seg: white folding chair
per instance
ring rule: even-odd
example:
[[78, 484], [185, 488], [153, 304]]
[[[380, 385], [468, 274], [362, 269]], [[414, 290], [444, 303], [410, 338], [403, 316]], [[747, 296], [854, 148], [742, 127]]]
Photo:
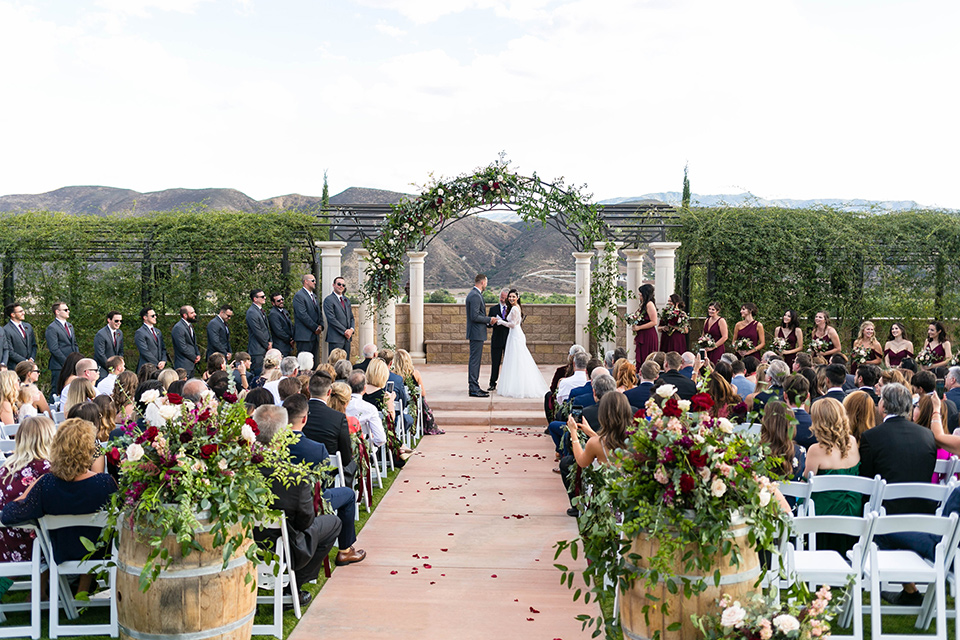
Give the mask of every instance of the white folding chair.
[[65, 413], [62, 411], [53, 411], [53, 417], [54, 423], [57, 425], [65, 420]]
[[[116, 600], [116, 579], [115, 548], [111, 549], [111, 558], [101, 559], [65, 561], [60, 563], [55, 562], [54, 546], [51, 535], [52, 531], [70, 527], [94, 527], [101, 528], [105, 526], [107, 517], [106, 512], [101, 511], [96, 513], [77, 515], [45, 515], [39, 519], [42, 547], [49, 566], [50, 606], [49, 638], [56, 638], [62, 635], [109, 635], [117, 638], [118, 626]], [[107, 598], [92, 598], [79, 606], [109, 606], [109, 622], [105, 624], [71, 625], [61, 624], [59, 620], [59, 610], [61, 603], [69, 619], [74, 620], [78, 617], [78, 605], [66, 580], [67, 575], [80, 575], [105, 572], [107, 576], [106, 592]]]
[[19, 423], [8, 425], [2, 425], [2, 438], [14, 439], [17, 432], [19, 428]]
[[886, 483], [878, 474], [873, 479], [856, 476], [838, 475], [822, 475], [818, 476], [811, 472], [809, 477], [811, 496], [806, 515], [816, 515], [815, 505], [817, 493], [829, 491], [844, 491], [858, 493], [864, 496], [866, 500], [863, 511], [864, 515], [870, 512], [878, 511], [880, 503], [880, 496]]
[[294, 614], [297, 619], [301, 619], [301, 612], [294, 568], [292, 564], [285, 515], [282, 511], [279, 521], [271, 523], [259, 523], [258, 528], [270, 530], [279, 530], [280, 534], [276, 542], [275, 552], [277, 556], [276, 564], [260, 564], [257, 569], [257, 583], [258, 589], [273, 591], [272, 595], [258, 595], [257, 604], [272, 604], [272, 622], [265, 624], [254, 624], [252, 628], [253, 635], [272, 635], [282, 640], [283, 636], [283, 604], [292, 603]]
[[920, 483], [897, 483], [885, 484], [878, 501], [880, 515], [886, 515], [886, 510], [882, 505], [889, 500], [906, 499], [910, 498], [927, 500], [936, 504], [935, 515], [942, 515], [943, 504], [957, 485], [956, 479], [946, 484]]
[[937, 459], [935, 466], [935, 473], [940, 474], [939, 484], [948, 484], [954, 477], [957, 472], [957, 468], [960, 463], [960, 458], [954, 455], [946, 459]]
[[[41, 572], [46, 568], [41, 568], [41, 546], [39, 540], [34, 538], [31, 548], [30, 560], [0, 563], [0, 576], [10, 578], [30, 576], [29, 582], [16, 580], [9, 590], [30, 590], [30, 602], [0, 604], [0, 623], [6, 623], [6, 618], [4, 612], [23, 611], [30, 611], [30, 625], [12, 626], [0, 625], [0, 638], [29, 637], [35, 640], [40, 639], [41, 627], [41, 604], [40, 581]], [[14, 527], [37, 534], [37, 526], [25, 523]], [[0, 528], [5, 527], [0, 523]]]
[[0, 450], [5, 456], [9, 456], [14, 451], [15, 447], [15, 440], [6, 440], [0, 439]]
[[[919, 613], [917, 625], [922, 623], [924, 609], [932, 606], [937, 621], [935, 639], [946, 640], [946, 561], [951, 548], [956, 546], [958, 517], [955, 513], [948, 518], [930, 515], [902, 515], [879, 516], [874, 527], [874, 542], [870, 545], [868, 558], [864, 571], [864, 579], [869, 581], [871, 593], [871, 636], [873, 640], [902, 640], [915, 637], [931, 638], [931, 635], [901, 634], [883, 634], [882, 629], [882, 612], [899, 614], [915, 612]], [[942, 537], [936, 546], [934, 563], [930, 563], [913, 551], [903, 549], [891, 550], [879, 550], [875, 541], [877, 536], [909, 532], [926, 533]], [[929, 584], [927, 597], [935, 600], [930, 603], [925, 603], [923, 607], [884, 607], [881, 603], [881, 586], [882, 582], [911, 583]]]
[[809, 505], [811, 492], [811, 483], [799, 481], [779, 481], [778, 488], [785, 497], [795, 498], [795, 515], [799, 517], [807, 515], [807, 509]]
[[338, 451], [334, 454], [329, 455], [327, 462], [327, 464], [337, 470], [334, 485], [336, 487], [341, 487], [345, 486], [345, 475], [343, 470], [342, 457], [341, 453]]
[[[834, 632], [831, 637], [839, 639], [844, 638], [859, 640], [863, 639], [863, 617], [862, 582], [865, 561], [877, 518], [876, 514], [870, 513], [864, 517], [836, 516], [816, 516], [795, 518], [792, 523], [796, 538], [795, 543], [786, 545], [786, 570], [789, 582], [807, 582], [816, 585], [828, 585], [836, 587], [849, 587], [844, 617], [849, 619], [852, 614], [852, 635], [840, 636]], [[850, 554], [850, 563], [837, 551], [830, 550], [804, 549], [803, 540], [805, 536], [815, 545], [816, 535], [824, 533], [845, 534], [859, 538]], [[847, 620], [845, 627], [851, 623]]]
[[422, 388], [418, 386], [416, 389], [417, 397], [417, 408], [416, 431], [416, 438], [418, 442], [423, 437], [423, 411]]

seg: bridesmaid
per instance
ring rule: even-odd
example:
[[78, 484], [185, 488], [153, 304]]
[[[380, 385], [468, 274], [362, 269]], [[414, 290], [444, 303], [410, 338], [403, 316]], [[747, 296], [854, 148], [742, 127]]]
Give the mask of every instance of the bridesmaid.
[[786, 340], [788, 348], [783, 351], [782, 355], [785, 361], [792, 370], [797, 353], [803, 350], [803, 333], [800, 327], [797, 312], [793, 310], [788, 310], [784, 313], [781, 324], [775, 329], [775, 338], [782, 338]]
[[[861, 324], [858, 336], [853, 343], [853, 348], [863, 347], [870, 351], [870, 358], [864, 364], [880, 365], [883, 357], [883, 352], [880, 344], [876, 337], [876, 330], [873, 321], [866, 321]], [[851, 366], [850, 370], [852, 374], [856, 374], [858, 363], [851, 358]]]
[[924, 349], [928, 350], [934, 354], [934, 362], [930, 365], [923, 368], [928, 370], [948, 366], [952, 358], [951, 345], [944, 328], [940, 321], [934, 321], [928, 327], [928, 336], [924, 345]]
[[704, 335], [709, 334], [714, 340], [716, 347], [712, 350], [707, 351], [707, 355], [712, 364], [716, 364], [725, 353], [725, 348], [724, 344], [728, 337], [728, 329], [727, 324], [724, 318], [720, 317], [721, 305], [717, 302], [712, 302], [708, 305], [707, 312], [707, 318], [705, 322], [703, 331]]
[[734, 328], [733, 341], [735, 344], [738, 338], [747, 338], [751, 340], [753, 348], [749, 350], [739, 350], [738, 355], [742, 359], [748, 356], [754, 356], [759, 360], [762, 356], [765, 344], [765, 335], [763, 325], [755, 319], [757, 308], [755, 304], [748, 302], [743, 305], [740, 309], [742, 320], [736, 324]]
[[[661, 321], [660, 325], [661, 329], [659, 350], [665, 353], [673, 351], [681, 354], [688, 350], [687, 343], [687, 334], [690, 328], [678, 329], [670, 333], [665, 321]], [[681, 297], [675, 293], [669, 297], [667, 305], [667, 310], [677, 309], [684, 310], [684, 304]]]
[[831, 345], [829, 349], [816, 355], [821, 355], [829, 362], [831, 356], [841, 351], [840, 340], [838, 333], [830, 324], [830, 319], [828, 313], [824, 310], [816, 313], [814, 320], [814, 328], [811, 334], [811, 339], [819, 339], [824, 340]]
[[645, 284], [639, 287], [640, 299], [640, 323], [633, 325], [632, 329], [636, 334], [634, 339], [636, 348], [635, 355], [638, 366], [644, 362], [649, 354], [657, 351], [659, 344], [656, 327], [658, 320], [656, 307], [653, 301], [655, 290], [654, 286], [650, 284]]
[[898, 368], [905, 357], [914, 357], [914, 346], [907, 336], [906, 330], [903, 324], [899, 322], [894, 322], [890, 330], [888, 340], [884, 346], [884, 362], [888, 368]]

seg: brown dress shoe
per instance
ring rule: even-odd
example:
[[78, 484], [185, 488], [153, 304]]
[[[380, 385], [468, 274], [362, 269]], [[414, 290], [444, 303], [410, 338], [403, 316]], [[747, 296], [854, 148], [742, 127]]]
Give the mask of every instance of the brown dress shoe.
[[365, 559], [367, 553], [363, 550], [355, 550], [352, 546], [346, 550], [339, 551], [336, 557], [335, 564], [337, 566], [343, 566], [354, 563], [360, 562]]

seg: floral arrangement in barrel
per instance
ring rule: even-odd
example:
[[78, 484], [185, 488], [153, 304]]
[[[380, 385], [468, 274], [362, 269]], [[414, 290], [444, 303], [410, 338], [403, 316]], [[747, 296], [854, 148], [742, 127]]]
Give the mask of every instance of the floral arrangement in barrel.
[[756, 596], [741, 603], [726, 595], [719, 601], [720, 614], [695, 617], [694, 623], [706, 640], [773, 640], [830, 638], [830, 622], [837, 613], [830, 587], [825, 585], [812, 597], [802, 583], [793, 588], [799, 592], [779, 602]]
[[[143, 394], [145, 428], [140, 430], [134, 422], [123, 426], [123, 436], [113, 440], [106, 454], [109, 464], [119, 468], [118, 491], [112, 497], [108, 522], [101, 536], [100, 544], [108, 544], [124, 524], [154, 548], [140, 576], [140, 588], [145, 591], [172, 559], [162, 545], [167, 536], [174, 535], [184, 556], [200, 548], [194, 534], [202, 528], [198, 512], [203, 512], [216, 546], [222, 546], [225, 565], [234, 552], [252, 539], [252, 528], [261, 521], [275, 520], [280, 514], [270, 508], [273, 502], [272, 481], [276, 479], [286, 484], [317, 479], [318, 467], [291, 462], [288, 446], [293, 438], [292, 430], [280, 431], [267, 446], [255, 440], [259, 431], [255, 421], [248, 417], [244, 403], [231, 392], [224, 394], [224, 401], [219, 403], [213, 393], [208, 390], [198, 404], [172, 393], [165, 396], [152, 389]], [[255, 563], [270, 556], [272, 552], [253, 543], [246, 546], [245, 556]], [[239, 532], [231, 530], [239, 523]]]
[[[683, 591], [688, 597], [707, 588], [707, 581], [680, 577], [696, 575], [714, 576], [716, 557], [729, 553], [733, 563], [741, 562], [736, 548], [725, 535], [735, 520], [749, 524], [748, 544], [771, 550], [784, 515], [774, 492], [774, 483], [780, 476], [779, 461], [755, 435], [736, 431], [729, 419], [709, 416], [714, 400], [702, 391], [688, 401], [677, 398], [673, 385], [662, 385], [645, 405], [645, 417], [635, 416], [635, 431], [629, 436], [626, 448], [613, 453], [616, 463], [585, 471], [591, 492], [578, 498], [581, 511], [579, 540], [558, 542], [557, 557], [567, 548], [576, 556], [581, 546], [589, 564], [582, 576], [589, 590], [584, 600], [610, 593], [605, 580], [612, 579], [624, 591], [636, 580], [645, 580], [651, 586], [664, 581], [671, 592]], [[629, 552], [631, 540], [642, 531], [659, 542], [659, 552], [645, 560], [649, 569], [642, 573], [636, 566], [637, 557]], [[619, 623], [601, 613], [598, 617], [580, 616], [585, 624], [605, 625], [609, 634]], [[574, 573], [557, 564], [565, 573], [564, 579], [572, 586]], [[666, 605], [651, 601], [642, 610]], [[681, 552], [686, 545], [692, 545], [693, 553]]]

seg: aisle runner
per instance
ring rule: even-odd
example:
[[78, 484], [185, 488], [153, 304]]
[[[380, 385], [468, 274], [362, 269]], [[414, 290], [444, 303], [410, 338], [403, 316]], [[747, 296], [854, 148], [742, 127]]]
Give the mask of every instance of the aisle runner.
[[553, 567], [553, 542], [576, 536], [575, 520], [564, 514], [568, 505], [558, 477], [554, 472], [552, 439], [533, 429], [484, 431], [472, 427], [447, 427], [447, 435], [425, 438], [359, 536], [357, 546], [368, 552], [365, 562], [337, 569], [289, 638], [293, 640], [312, 638], [402, 639], [481, 638], [494, 640], [543, 638], [567, 640], [590, 637], [573, 617], [582, 612], [597, 613], [592, 604], [573, 603], [571, 591], [559, 585], [560, 572]]

